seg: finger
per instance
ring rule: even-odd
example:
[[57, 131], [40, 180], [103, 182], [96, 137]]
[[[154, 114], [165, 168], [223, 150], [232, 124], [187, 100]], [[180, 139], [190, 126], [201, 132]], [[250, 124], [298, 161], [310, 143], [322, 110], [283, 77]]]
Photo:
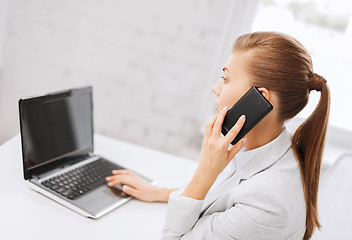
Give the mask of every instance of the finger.
[[119, 169], [117, 170], [112, 170], [112, 174], [116, 175], [119, 174], [129, 174], [134, 173], [132, 171], [125, 169]]
[[114, 176], [109, 176], [104, 179], [109, 182], [110, 182], [114, 180], [115, 179]]
[[134, 187], [136, 186], [137, 182], [137, 181], [133, 176], [127, 175], [116, 175], [113, 180], [108, 183], [109, 186], [114, 186], [118, 184], [128, 185]]
[[237, 121], [236, 123], [230, 130], [226, 135], [224, 138], [225, 142], [228, 142], [229, 145], [234, 139], [237, 135], [243, 126], [246, 120], [246, 119], [245, 115], [242, 115]]
[[111, 182], [115, 180], [120, 176], [117, 175], [111, 175], [113, 176], [109, 176], [105, 178], [106, 181]]
[[217, 115], [216, 115], [206, 124], [205, 128], [204, 137], [209, 137], [211, 135], [213, 126], [217, 117]]
[[125, 184], [122, 188], [122, 191], [127, 194], [134, 197], [139, 199], [140, 197], [140, 192], [138, 190], [126, 185]]
[[246, 138], [243, 138], [240, 140], [233, 146], [232, 147], [229, 151], [228, 157], [230, 160], [234, 158], [237, 153], [242, 149], [245, 139]]
[[220, 136], [222, 124], [224, 120], [226, 113], [228, 109], [228, 108], [226, 105], [220, 113], [219, 113], [217, 118], [214, 124], [213, 130], [211, 135], [216, 134], [216, 136]]

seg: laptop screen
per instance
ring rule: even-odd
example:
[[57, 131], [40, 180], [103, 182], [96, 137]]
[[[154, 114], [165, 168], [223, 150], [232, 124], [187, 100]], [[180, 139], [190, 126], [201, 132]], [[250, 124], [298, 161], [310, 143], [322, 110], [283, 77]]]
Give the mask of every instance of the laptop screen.
[[33, 174], [37, 174], [46, 170], [50, 166], [54, 166], [54, 163], [71, 157], [83, 155], [93, 151], [93, 139], [92, 90], [90, 86], [85, 88], [73, 89], [62, 92], [50, 94], [38, 97], [19, 100], [23, 161], [25, 175], [25, 179], [30, 178]]

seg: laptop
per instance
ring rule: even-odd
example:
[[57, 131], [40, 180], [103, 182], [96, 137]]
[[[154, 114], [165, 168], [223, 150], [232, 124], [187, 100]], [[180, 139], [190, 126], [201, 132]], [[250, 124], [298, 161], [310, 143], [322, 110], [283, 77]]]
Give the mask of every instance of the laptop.
[[[29, 183], [31, 188], [86, 217], [93, 218], [98, 218], [130, 200], [132, 197], [127, 195], [116, 187], [108, 187], [105, 178], [113, 174], [111, 170], [124, 169], [124, 167], [100, 156], [94, 154], [93, 129], [93, 112], [92, 87], [84, 87], [52, 93], [46, 95], [19, 100], [19, 108], [24, 179]], [[157, 182], [138, 174], [153, 184]]]

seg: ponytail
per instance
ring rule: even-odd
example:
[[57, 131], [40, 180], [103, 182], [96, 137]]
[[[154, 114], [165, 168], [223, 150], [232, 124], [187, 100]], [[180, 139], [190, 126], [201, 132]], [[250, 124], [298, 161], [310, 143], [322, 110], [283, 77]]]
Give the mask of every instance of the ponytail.
[[313, 232], [315, 227], [321, 228], [321, 226], [318, 220], [317, 207], [317, 200], [319, 181], [320, 170], [328, 120], [330, 104], [330, 94], [329, 89], [324, 78], [316, 74], [313, 74], [309, 81], [310, 82], [309, 86], [310, 90], [316, 90], [321, 92], [320, 100], [316, 108], [309, 118], [301, 125], [299, 127], [295, 132], [292, 139], [292, 147], [295, 155], [299, 162], [301, 173], [306, 204], [306, 231], [303, 239], [306, 240], [310, 238]]

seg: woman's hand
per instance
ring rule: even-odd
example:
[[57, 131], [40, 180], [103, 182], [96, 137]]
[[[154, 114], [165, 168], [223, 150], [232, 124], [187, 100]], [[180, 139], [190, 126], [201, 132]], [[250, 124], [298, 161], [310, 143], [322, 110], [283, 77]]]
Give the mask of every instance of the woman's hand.
[[131, 171], [123, 169], [119, 170], [112, 170], [113, 176], [108, 177], [105, 179], [109, 182], [108, 186], [112, 187], [118, 184], [123, 185], [122, 190], [123, 192], [136, 198], [142, 201], [149, 202], [168, 202], [169, 194], [176, 189], [171, 189], [161, 188], [153, 185], [144, 179], [137, 175]]
[[237, 122], [226, 135], [225, 137], [221, 137], [221, 132], [222, 124], [228, 109], [226, 107], [210, 121], [206, 124], [198, 166], [192, 179], [182, 195], [188, 197], [199, 199], [204, 199], [204, 198], [218, 176], [228, 164], [242, 148], [244, 139], [239, 140], [229, 151], [230, 144], [243, 126], [245, 121], [245, 115], [241, 116]]

